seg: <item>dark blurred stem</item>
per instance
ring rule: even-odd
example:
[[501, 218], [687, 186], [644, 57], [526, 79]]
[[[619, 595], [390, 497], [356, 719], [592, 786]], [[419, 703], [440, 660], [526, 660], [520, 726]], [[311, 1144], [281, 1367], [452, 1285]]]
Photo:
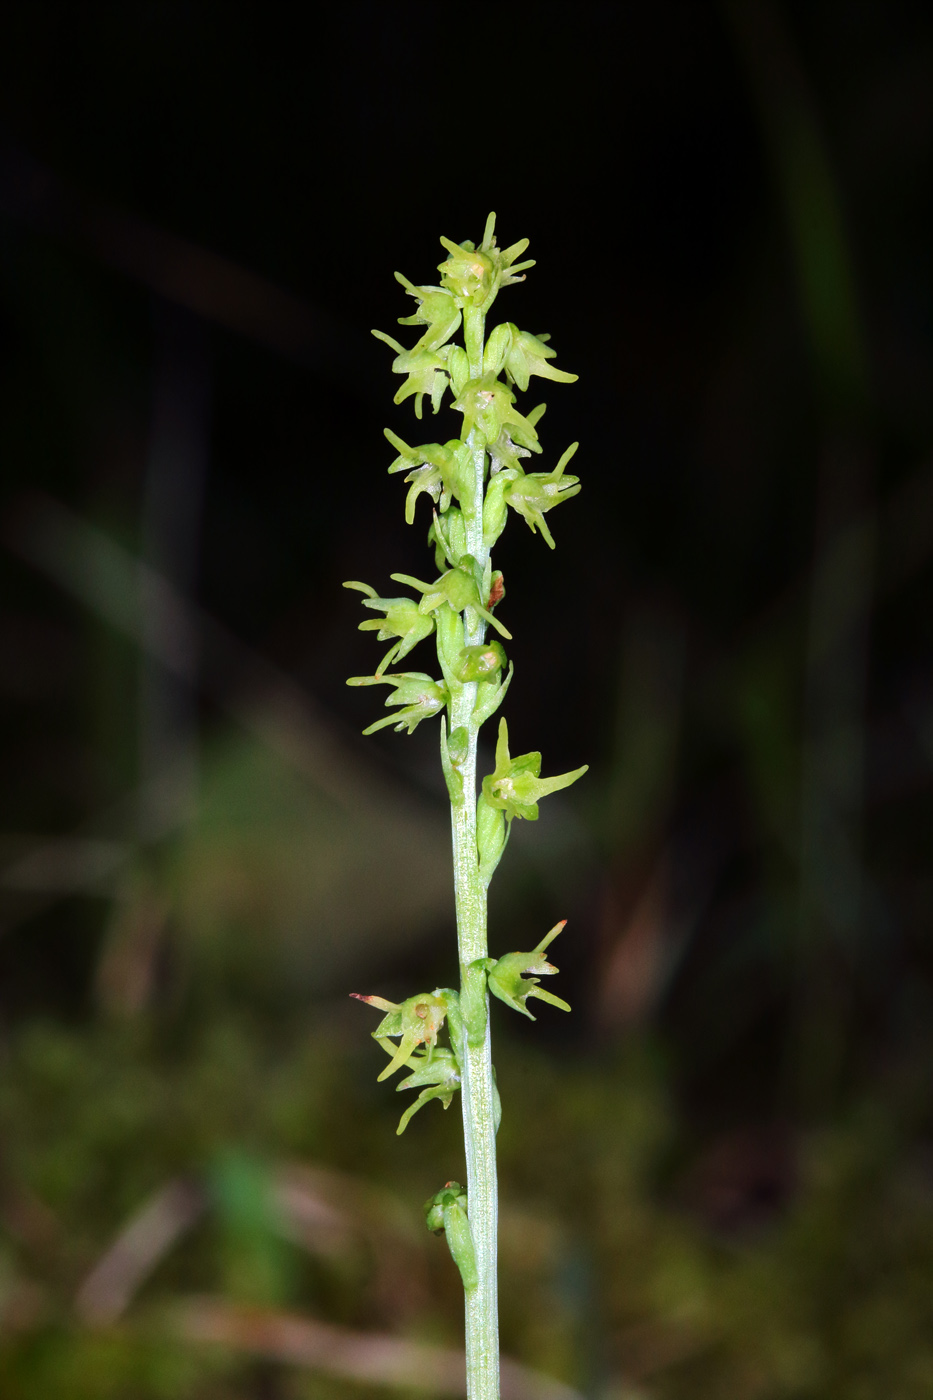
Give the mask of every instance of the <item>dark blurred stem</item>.
[[[154, 307], [155, 342], [152, 415], [142, 521], [143, 560], [185, 598], [195, 592], [203, 498], [209, 453], [210, 384], [206, 328], [200, 320], [182, 308], [160, 301]], [[198, 735], [196, 703], [197, 649], [195, 629], [178, 627], [175, 613], [167, 611], [161, 593], [148, 589], [140, 601], [142, 626], [140, 740], [141, 789], [146, 795], [139, 813], [139, 835], [146, 844], [187, 819], [194, 801], [197, 777]], [[167, 648], [181, 654], [179, 666], [170, 672], [161, 659]]]

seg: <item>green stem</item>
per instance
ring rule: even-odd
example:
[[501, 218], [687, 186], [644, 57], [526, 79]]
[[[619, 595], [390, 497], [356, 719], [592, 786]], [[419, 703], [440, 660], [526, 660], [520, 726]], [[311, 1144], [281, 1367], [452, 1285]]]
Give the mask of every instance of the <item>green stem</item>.
[[[496, 1169], [494, 1091], [487, 995], [482, 1037], [467, 1027], [461, 1057], [461, 1091], [467, 1176], [468, 1215], [476, 1254], [478, 1283], [464, 1295], [468, 1400], [499, 1400], [499, 1369], [497, 1270], [498, 1193]], [[451, 804], [456, 913], [462, 989], [467, 983], [469, 965], [488, 956], [486, 890], [479, 873], [476, 834], [476, 772], [478, 727], [474, 719], [477, 685], [469, 682], [451, 700], [451, 727], [465, 727], [469, 741], [466, 755], [459, 766], [463, 779], [463, 796]], [[469, 438], [474, 467], [473, 499], [464, 515], [468, 550], [483, 570], [489, 553], [483, 539], [483, 508], [485, 465], [485, 440], [474, 431]], [[481, 361], [484, 317], [477, 316], [466, 339], [471, 353], [471, 376], [482, 373]], [[464, 620], [466, 645], [476, 645], [485, 639], [484, 619], [467, 609]]]

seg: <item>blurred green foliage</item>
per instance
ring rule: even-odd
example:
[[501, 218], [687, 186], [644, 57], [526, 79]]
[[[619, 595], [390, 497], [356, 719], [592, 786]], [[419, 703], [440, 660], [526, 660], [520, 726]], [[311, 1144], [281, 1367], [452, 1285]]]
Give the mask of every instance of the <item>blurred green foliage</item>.
[[[367, 1333], [377, 1330], [456, 1345], [459, 1325], [454, 1266], [409, 1204], [454, 1169], [458, 1124], [429, 1111], [391, 1154], [382, 1149], [395, 1119], [370, 1084], [372, 1048], [359, 1049], [350, 1018], [334, 1015], [325, 1034], [319, 1007], [314, 1031], [287, 1045], [231, 1019], [185, 1037], [135, 1025], [78, 1033], [47, 1023], [27, 1027], [6, 1045], [0, 1094], [2, 1255], [0, 1383], [4, 1397], [202, 1397], [258, 1395], [247, 1327], [238, 1349], [186, 1341], [182, 1313], [194, 1298], [207, 1294], [269, 1313], [298, 1311]], [[644, 1044], [631, 1043], [594, 1065], [541, 1057], [514, 1040], [499, 1054], [511, 1109], [501, 1128], [503, 1335], [506, 1352], [591, 1394], [689, 1400], [867, 1397], [887, 1393], [923, 1400], [933, 1379], [933, 1166], [923, 1152], [908, 1150], [883, 1098], [865, 1099], [845, 1121], [796, 1143], [798, 1186], [782, 1219], [769, 1201], [749, 1199], [731, 1219], [717, 1214], [714, 1185], [694, 1163], [666, 1096], [662, 1063]], [[203, 1193], [203, 1210], [174, 1245], [155, 1258], [117, 1318], [94, 1317], [86, 1280], [138, 1204], [181, 1177]], [[275, 1185], [303, 1166], [343, 1202], [334, 1238], [298, 1241]], [[283, 1355], [271, 1369], [282, 1377], [281, 1395], [353, 1395], [359, 1387], [339, 1378], [303, 1375]]]

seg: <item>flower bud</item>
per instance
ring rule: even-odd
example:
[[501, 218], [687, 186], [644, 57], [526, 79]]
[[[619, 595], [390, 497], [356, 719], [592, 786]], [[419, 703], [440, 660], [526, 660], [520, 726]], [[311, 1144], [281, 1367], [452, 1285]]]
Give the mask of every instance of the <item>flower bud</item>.
[[468, 1218], [466, 1194], [458, 1182], [450, 1182], [424, 1204], [427, 1227], [436, 1234], [445, 1233], [452, 1257], [459, 1270], [465, 1290], [470, 1291], [478, 1285], [478, 1275], [474, 1243]]
[[465, 683], [493, 677], [505, 665], [506, 659], [502, 645], [494, 641], [485, 644], [463, 647], [460, 652], [453, 672], [459, 681]]

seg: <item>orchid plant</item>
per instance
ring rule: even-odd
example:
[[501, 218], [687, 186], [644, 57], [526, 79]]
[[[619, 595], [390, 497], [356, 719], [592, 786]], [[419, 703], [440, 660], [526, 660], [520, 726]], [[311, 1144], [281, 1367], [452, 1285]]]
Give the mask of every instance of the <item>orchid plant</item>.
[[[439, 714], [441, 762], [450, 800], [460, 986], [419, 993], [396, 1005], [379, 996], [352, 994], [385, 1014], [372, 1034], [390, 1059], [378, 1078], [407, 1071], [397, 1088], [421, 1091], [402, 1116], [397, 1132], [404, 1132], [415, 1112], [435, 1098], [447, 1109], [459, 1087], [462, 1095], [467, 1188], [452, 1180], [425, 1204], [427, 1227], [445, 1235], [465, 1291], [467, 1380], [469, 1400], [497, 1400], [499, 1376], [497, 1281], [497, 1190], [495, 1140], [501, 1113], [491, 1053], [489, 994], [532, 1019], [527, 1003], [534, 997], [569, 1012], [567, 1003], [538, 986], [540, 977], [556, 973], [545, 952], [566, 921], [556, 924], [532, 952], [490, 957], [487, 944], [487, 892], [516, 819], [537, 820], [541, 799], [576, 782], [587, 767], [542, 779], [540, 752], [511, 756], [505, 718], [500, 718], [494, 768], [477, 790], [477, 743], [480, 727], [496, 713], [505, 698], [514, 670], [501, 642], [512, 636], [496, 613], [506, 594], [502, 573], [493, 569], [491, 553], [513, 510], [555, 547], [545, 515], [580, 491], [579, 479], [565, 471], [579, 444], [573, 443], [550, 472], [526, 472], [522, 462], [542, 452], [537, 431], [544, 404], [523, 415], [516, 406], [516, 390], [525, 393], [533, 376], [567, 384], [577, 377], [556, 368], [548, 335], [532, 335], [505, 321], [486, 331], [487, 319], [500, 290], [525, 279], [527, 239], [499, 250], [490, 214], [480, 246], [440, 239], [447, 256], [439, 266], [440, 285], [416, 285], [395, 273], [416, 307], [400, 324], [420, 328], [420, 337], [410, 349], [379, 330], [373, 333], [397, 353], [392, 369], [405, 377], [394, 402], [412, 399], [420, 421], [425, 399], [437, 415], [449, 393], [462, 424], [458, 437], [413, 447], [387, 429], [386, 436], [398, 455], [387, 470], [406, 474], [406, 520], [412, 524], [423, 495], [433, 506], [428, 536], [439, 576], [427, 582], [400, 573], [390, 576], [410, 593], [386, 598], [365, 582], [344, 585], [363, 594], [363, 606], [378, 615], [359, 624], [389, 646], [372, 675], [351, 677], [350, 686], [391, 686], [385, 703], [395, 711], [366, 728], [366, 735], [390, 724], [411, 734], [420, 722]], [[440, 676], [394, 668], [430, 636], [435, 639]]]

